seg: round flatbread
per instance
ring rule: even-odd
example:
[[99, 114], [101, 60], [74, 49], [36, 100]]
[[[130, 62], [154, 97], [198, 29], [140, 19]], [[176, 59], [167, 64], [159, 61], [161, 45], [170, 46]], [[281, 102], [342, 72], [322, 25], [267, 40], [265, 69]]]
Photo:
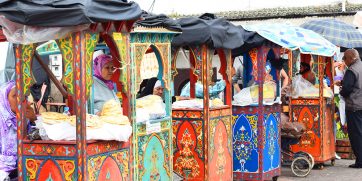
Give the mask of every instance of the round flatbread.
[[101, 116], [106, 116], [117, 115], [121, 115], [123, 114], [122, 109], [120, 102], [113, 99], [111, 100], [110, 100], [104, 103], [104, 104], [101, 111]]

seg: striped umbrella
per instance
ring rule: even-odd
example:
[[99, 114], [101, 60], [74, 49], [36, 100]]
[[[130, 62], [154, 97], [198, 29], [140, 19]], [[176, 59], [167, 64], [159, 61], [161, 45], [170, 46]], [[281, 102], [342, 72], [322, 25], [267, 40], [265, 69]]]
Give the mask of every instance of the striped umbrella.
[[355, 27], [346, 23], [333, 19], [321, 19], [317, 20], [312, 20], [301, 25], [302, 28], [308, 29], [320, 34], [328, 40], [337, 46], [347, 48], [353, 48], [362, 47], [362, 33], [358, 31]]

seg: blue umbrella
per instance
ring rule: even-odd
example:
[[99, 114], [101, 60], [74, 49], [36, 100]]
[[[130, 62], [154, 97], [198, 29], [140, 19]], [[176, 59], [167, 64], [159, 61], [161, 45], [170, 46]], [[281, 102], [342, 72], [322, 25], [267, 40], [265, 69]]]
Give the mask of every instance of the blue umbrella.
[[308, 29], [320, 34], [328, 40], [337, 46], [347, 48], [353, 48], [362, 47], [362, 33], [358, 31], [355, 27], [346, 23], [333, 19], [321, 19], [317, 20], [312, 20], [301, 25], [302, 28]]
[[332, 56], [335, 54], [337, 47], [333, 44], [324, 38], [319, 34], [312, 31], [300, 27], [282, 24], [260, 24], [256, 25], [245, 25], [242, 27], [249, 31], [255, 31], [261, 36], [272, 42], [281, 46], [288, 49], [294, 50], [298, 49], [301, 53], [305, 54], [309, 54], [327, 56]]

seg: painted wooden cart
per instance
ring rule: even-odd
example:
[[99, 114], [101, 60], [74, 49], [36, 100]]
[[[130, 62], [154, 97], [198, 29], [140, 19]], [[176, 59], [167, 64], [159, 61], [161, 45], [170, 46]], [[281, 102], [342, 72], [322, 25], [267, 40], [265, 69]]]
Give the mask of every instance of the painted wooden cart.
[[[233, 151], [233, 173], [234, 179], [240, 180], [271, 180], [275, 177], [279, 176], [281, 172], [280, 165], [281, 158], [280, 141], [280, 118], [281, 106], [278, 102], [271, 105], [263, 105], [263, 84], [265, 80], [266, 72], [265, 68], [267, 60], [278, 60], [280, 53], [280, 47], [270, 43], [251, 50], [243, 55], [244, 61], [244, 81], [243, 85], [247, 85], [248, 81], [253, 78], [258, 86], [258, 102], [256, 105], [240, 106], [233, 105], [232, 110], [233, 117], [232, 120], [232, 129], [233, 133], [232, 137]], [[272, 67], [271, 74], [273, 76], [273, 80], [278, 84], [279, 76], [279, 72]]]
[[[224, 180], [222, 181], [232, 180], [232, 159], [231, 136], [231, 77], [230, 72], [232, 64], [231, 57], [231, 50], [225, 49], [215, 49], [206, 45], [201, 45], [197, 46], [191, 46], [187, 47], [190, 53], [190, 94], [191, 98], [195, 98], [195, 84], [197, 80], [202, 80], [203, 88], [203, 108], [172, 108], [173, 134], [173, 164], [174, 172], [180, 175], [186, 180]], [[224, 106], [215, 108], [209, 108], [209, 86], [211, 81], [212, 71], [212, 61], [215, 51], [220, 59], [221, 66], [219, 71], [226, 83]], [[176, 66], [176, 60], [179, 49], [175, 48], [173, 54], [173, 76], [177, 75]]]
[[[130, 146], [129, 142], [104, 141], [86, 141], [86, 105], [87, 99], [90, 94], [93, 80], [92, 73], [92, 56], [94, 48], [98, 40], [99, 34], [87, 31], [73, 33], [64, 38], [56, 40], [62, 54], [64, 67], [63, 84], [67, 87], [67, 91], [74, 101], [74, 112], [76, 116], [76, 141], [29, 141], [26, 137], [26, 127], [25, 112], [24, 106], [26, 106], [25, 95], [29, 95], [29, 86], [33, 84], [31, 69], [30, 69], [36, 46], [35, 44], [23, 45], [17, 45], [16, 50], [16, 76], [17, 100], [19, 104], [17, 112], [18, 126], [18, 166], [19, 180], [108, 180], [130, 180]], [[127, 37], [133, 22], [119, 22], [114, 24], [119, 34], [113, 34], [115, 38], [121, 34]], [[118, 48], [120, 54], [125, 56], [128, 54], [123, 51], [122, 47], [116, 47], [120, 44], [113, 44], [114, 48]], [[113, 22], [102, 24], [106, 34]], [[128, 111], [128, 106], [124, 103], [125, 115]], [[96, 29], [101, 24], [94, 24], [92, 28]], [[130, 92], [125, 88], [123, 93], [126, 95]], [[126, 96], [123, 100], [127, 100]]]
[[[130, 85], [132, 94], [131, 95], [131, 107], [133, 127], [133, 139], [132, 143], [133, 159], [134, 169], [133, 167], [134, 176], [133, 180], [142, 180], [146, 181], [153, 180], [172, 180], [173, 175], [172, 162], [172, 134], [170, 86], [171, 74], [171, 42], [174, 36], [177, 32], [170, 31], [163, 28], [152, 28], [138, 27], [130, 34], [131, 66], [131, 78]], [[149, 123], [137, 123], [136, 118], [136, 93], [138, 92], [141, 82], [141, 63], [146, 52], [151, 52], [155, 53], [158, 61], [159, 68], [158, 79], [161, 80], [164, 91], [164, 95], [166, 107], [166, 117], [156, 120], [150, 120]]]
[[[308, 62], [313, 61], [311, 69], [315, 76], [319, 91], [319, 96], [315, 98], [290, 98], [289, 113], [290, 120], [294, 122], [300, 122], [305, 125], [307, 130], [297, 145], [293, 145], [291, 148], [293, 152], [303, 151], [311, 154], [314, 158], [315, 163], [319, 163], [319, 167], [323, 169], [323, 163], [330, 160], [334, 166], [335, 156], [335, 141], [333, 125], [334, 117], [334, 102], [333, 98], [325, 98], [323, 94], [327, 93], [323, 91], [324, 84], [323, 82], [326, 75], [331, 82], [330, 87], [334, 87], [333, 81], [334, 73], [332, 63], [333, 65], [333, 59], [329, 57], [301, 54], [293, 50], [292, 55], [289, 55], [293, 58], [289, 63], [289, 75], [291, 77], [297, 73], [297, 61], [299, 57], [301, 62]], [[334, 90], [331, 89], [333, 95]]]

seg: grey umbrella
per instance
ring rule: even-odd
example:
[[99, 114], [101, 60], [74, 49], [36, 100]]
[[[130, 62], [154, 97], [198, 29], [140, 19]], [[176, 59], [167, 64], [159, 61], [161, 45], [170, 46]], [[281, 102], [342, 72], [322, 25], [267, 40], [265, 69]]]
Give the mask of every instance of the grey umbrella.
[[335, 45], [340, 47], [349, 48], [353, 48], [362, 47], [362, 33], [360, 32], [353, 26], [338, 20], [334, 19], [320, 19], [316, 20], [312, 20], [305, 23], [300, 26], [304, 28], [308, 29], [320, 34], [325, 38]]

